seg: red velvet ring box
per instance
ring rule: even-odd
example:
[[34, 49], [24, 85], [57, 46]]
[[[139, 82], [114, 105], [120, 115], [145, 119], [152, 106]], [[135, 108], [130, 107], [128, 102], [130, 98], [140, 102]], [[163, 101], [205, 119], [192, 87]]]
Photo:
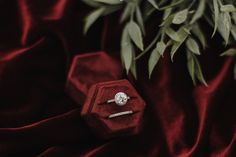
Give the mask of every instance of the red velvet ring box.
[[[83, 106], [81, 114], [85, 119], [96, 135], [100, 137], [105, 139], [110, 138], [117, 136], [130, 135], [138, 133], [140, 129], [143, 112], [145, 107], [145, 103], [130, 83], [126, 80], [119, 80], [117, 81], [113, 81], [98, 83], [92, 86], [89, 91], [85, 102]], [[127, 94], [130, 98], [124, 106], [118, 106], [115, 102], [107, 103], [107, 99], [108, 100], [114, 99], [115, 93], [122, 92]], [[111, 118], [109, 118], [110, 115], [118, 113], [126, 112], [127, 111], [131, 111], [134, 113]]]
[[[109, 56], [104, 52], [97, 52], [95, 53], [81, 54], [74, 57], [67, 80], [66, 89], [69, 95], [74, 98], [77, 103], [82, 105], [82, 110], [81, 114], [83, 118], [87, 121], [88, 126], [90, 126], [92, 131], [99, 137], [105, 139], [112, 138], [117, 136], [132, 135], [138, 133], [141, 127], [141, 124], [143, 112], [145, 106], [145, 102], [143, 100], [138, 94], [132, 85], [126, 80], [120, 80], [122, 77], [122, 68], [120, 63], [115, 59]], [[118, 106], [115, 102], [107, 104], [107, 100], [113, 99], [117, 92], [123, 92], [127, 94], [130, 98], [124, 106]], [[126, 112], [124, 111], [132, 111], [134, 114], [125, 115], [113, 118], [109, 118], [109, 115]]]

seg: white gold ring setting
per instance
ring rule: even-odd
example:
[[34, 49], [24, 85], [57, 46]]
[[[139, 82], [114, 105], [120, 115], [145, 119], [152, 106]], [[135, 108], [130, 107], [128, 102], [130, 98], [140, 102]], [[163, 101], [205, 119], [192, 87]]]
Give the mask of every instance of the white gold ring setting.
[[122, 106], [126, 105], [128, 101], [130, 98], [126, 93], [122, 92], [119, 92], [115, 94], [114, 99], [111, 99], [107, 101], [107, 103], [111, 103], [115, 102], [117, 104], [115, 105]]

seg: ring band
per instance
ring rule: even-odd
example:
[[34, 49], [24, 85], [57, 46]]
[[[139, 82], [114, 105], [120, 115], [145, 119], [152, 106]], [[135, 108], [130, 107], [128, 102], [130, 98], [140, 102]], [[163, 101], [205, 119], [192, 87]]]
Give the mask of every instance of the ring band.
[[128, 95], [122, 92], [119, 92], [115, 94], [114, 99], [107, 100], [107, 103], [111, 103], [115, 102], [118, 106], [123, 106], [127, 103], [130, 98], [131, 97], [127, 96]]
[[127, 115], [133, 114], [133, 111], [129, 110], [131, 111], [126, 111], [113, 114], [109, 115], [108, 117], [109, 119], [122, 116]]

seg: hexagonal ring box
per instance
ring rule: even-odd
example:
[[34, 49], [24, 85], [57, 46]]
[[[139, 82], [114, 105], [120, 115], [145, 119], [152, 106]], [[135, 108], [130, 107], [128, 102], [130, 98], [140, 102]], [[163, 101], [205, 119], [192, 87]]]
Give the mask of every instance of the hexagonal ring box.
[[93, 132], [99, 137], [105, 139], [116, 137], [118, 136], [131, 135], [138, 133], [141, 127], [142, 116], [145, 105], [145, 103], [128, 80], [119, 80], [122, 76], [122, 68], [120, 63], [115, 59], [111, 57], [105, 52], [95, 52], [97, 53], [92, 53], [76, 55], [73, 60], [71, 66], [68, 76], [67, 80], [66, 89], [68, 93], [78, 104], [82, 104], [82, 108], [81, 115], [85, 120], [90, 127]]
[[[102, 138], [110, 138], [116, 136], [122, 135], [135, 134], [139, 131], [144, 108], [145, 107], [145, 103], [141, 97], [138, 94], [131, 84], [126, 80], [119, 80], [117, 81], [113, 81], [98, 83], [92, 86], [89, 91], [85, 102], [83, 106], [81, 114], [95, 133], [97, 135]], [[112, 100], [117, 93], [126, 93], [129, 97], [126, 104], [122, 105], [116, 104], [116, 101], [109, 103], [106, 101]]]

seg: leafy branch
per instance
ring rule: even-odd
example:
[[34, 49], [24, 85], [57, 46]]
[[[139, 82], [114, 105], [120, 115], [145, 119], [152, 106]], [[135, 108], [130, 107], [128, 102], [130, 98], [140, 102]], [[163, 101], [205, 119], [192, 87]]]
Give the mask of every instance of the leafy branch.
[[[94, 22], [100, 17], [110, 14], [116, 11], [120, 11], [121, 15], [120, 22], [124, 24], [121, 41], [121, 55], [122, 61], [127, 72], [127, 74], [131, 71], [135, 78], [137, 78], [136, 69], [136, 60], [150, 52], [150, 55], [148, 65], [149, 77], [151, 77], [153, 71], [158, 62], [165, 52], [170, 52], [172, 62], [176, 53], [180, 47], [184, 47], [187, 59], [187, 67], [194, 84], [198, 82], [202, 83], [207, 86], [207, 84], [203, 76], [203, 73], [197, 57], [207, 46], [206, 38], [203, 29], [202, 20], [206, 21], [212, 29], [212, 38], [216, 33], [221, 35], [223, 45], [232, 45], [236, 40], [236, 13], [235, 2], [232, 0], [195, 0], [191, 1], [187, 0], [168, 0], [170, 1], [162, 0], [112, 0], [82, 0], [88, 5], [95, 8], [86, 18], [85, 21], [84, 33], [86, 33]], [[161, 23], [157, 23], [159, 30], [156, 36], [150, 44], [145, 47], [143, 43], [143, 38], [145, 35], [145, 25], [146, 19], [151, 17], [152, 14], [157, 14], [162, 16]], [[222, 54], [227, 56], [229, 52], [236, 51], [236, 50], [232, 48]], [[236, 77], [236, 62], [235, 64], [234, 72]], [[236, 56], [236, 55], [229, 55], [232, 56]]]

